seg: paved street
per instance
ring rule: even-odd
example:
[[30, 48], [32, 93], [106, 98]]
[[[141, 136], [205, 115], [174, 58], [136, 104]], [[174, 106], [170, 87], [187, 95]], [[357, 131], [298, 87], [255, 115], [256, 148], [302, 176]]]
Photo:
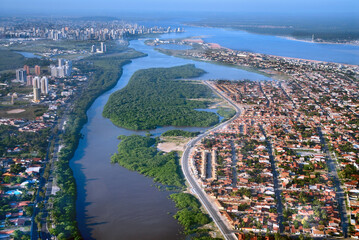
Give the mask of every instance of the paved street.
[[216, 207], [213, 204], [209, 198], [198, 184], [195, 177], [192, 172], [190, 167], [189, 160], [189, 156], [192, 150], [193, 146], [204, 138], [209, 135], [210, 132], [221, 128], [231, 123], [234, 119], [238, 118], [241, 112], [241, 109], [229, 99], [214, 88], [209, 83], [205, 81], [204, 83], [214, 91], [220, 96], [227, 101], [234, 107], [236, 111], [236, 115], [231, 119], [226, 122], [219, 125], [198, 136], [198, 137], [190, 141], [187, 145], [182, 156], [181, 160], [182, 166], [182, 170], [184, 174], [186, 179], [191, 187], [191, 191], [198, 196], [199, 199], [208, 212], [211, 217], [220, 230], [224, 237], [228, 240], [237, 239], [233, 231], [228, 226]]

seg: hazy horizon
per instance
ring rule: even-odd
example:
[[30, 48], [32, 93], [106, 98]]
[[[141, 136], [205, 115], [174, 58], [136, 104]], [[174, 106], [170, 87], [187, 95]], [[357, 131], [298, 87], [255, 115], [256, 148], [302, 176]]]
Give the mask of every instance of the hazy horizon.
[[353, 0], [344, 0], [340, 1], [334, 0], [318, 0], [314, 1], [308, 0], [296, 0], [290, 1], [276, 0], [272, 1], [260, 0], [223, 0], [220, 2], [213, 0], [175, 0], [171, 1], [157, 0], [150, 1], [146, 0], [119, 1], [111, 0], [103, 0], [99, 2], [96, 0], [79, 0], [75, 1], [71, 0], [54, 1], [44, 0], [35, 0], [31, 1], [25, 0], [1, 0], [0, 7], [0, 13], [4, 16], [15, 16], [41, 14], [46, 15], [78, 16], [95, 15], [113, 16], [124, 13], [131, 14], [140, 12], [145, 14], [158, 13], [168, 14], [173, 13], [177, 14], [184, 13], [195, 14], [196, 12], [203, 13], [221, 13], [225, 12], [232, 13], [243, 13], [284, 14], [290, 15], [307, 14], [321, 14], [328, 15], [335, 14], [344, 15], [348, 14], [354, 16], [358, 13], [359, 5], [359, 1]]

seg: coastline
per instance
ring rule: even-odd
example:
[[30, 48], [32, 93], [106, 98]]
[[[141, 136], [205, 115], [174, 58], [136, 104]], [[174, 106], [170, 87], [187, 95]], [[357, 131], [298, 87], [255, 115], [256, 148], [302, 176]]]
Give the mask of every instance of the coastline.
[[174, 54], [170, 54], [165, 51], [168, 49], [156, 48], [155, 49], [155, 50], [166, 55], [175, 57], [180, 58], [196, 61], [209, 63], [219, 65], [226, 66], [243, 70], [250, 72], [251, 72], [262, 75], [266, 77], [272, 78], [278, 76], [274, 74], [269, 74], [265, 72], [263, 72], [257, 69], [243, 66], [230, 64], [224, 63], [217, 61], [208, 60], [196, 58], [194, 57], [178, 55]]
[[[165, 49], [161, 48], [155, 48], [155, 50], [167, 55], [181, 58], [194, 60], [197, 61], [209, 62], [211, 63], [223, 65], [227, 65], [233, 67], [237, 67], [244, 70], [253, 72], [261, 74], [265, 76], [268, 76], [273, 77], [273, 75], [269, 74], [266, 72], [261, 71], [261, 69], [257, 69], [249, 67], [239, 65], [227, 64], [211, 60], [207, 60], [199, 58], [185, 56], [169, 53], [174, 50]], [[236, 50], [221, 46], [220, 44], [214, 43], [207, 43], [206, 41], [206, 44], [216, 44], [220, 47], [216, 49], [222, 50], [233, 51], [245, 52], [264, 55], [265, 56], [275, 57], [279, 58], [296, 60], [300, 61], [304, 61], [316, 63], [325, 63], [340, 64], [345, 66], [356, 67], [359, 65], [352, 64], [342, 63], [331, 61], [311, 60], [312, 59], [300, 58], [283, 56], [270, 54], [266, 54], [255, 52]], [[175, 50], [176, 51], [185, 51], [183, 50]], [[292, 41], [296, 41], [298, 40], [294, 40]], [[355, 46], [357, 45], [352, 45]]]
[[231, 27], [220, 27], [204, 25], [197, 25], [193, 23], [182, 23], [183, 25], [193, 27], [200, 27], [214, 29], [221, 29], [229, 31], [240, 31], [252, 34], [268, 36], [271, 36], [285, 39], [293, 41], [305, 42], [309, 43], [326, 44], [331, 45], [329, 44], [346, 45], [355, 46], [359, 46], [359, 40], [347, 42], [345, 43], [334, 42], [330, 41], [314, 42], [307, 40], [302, 39], [293, 37], [293, 36], [284, 35], [270, 34], [259, 33], [254, 31], [247, 30], [239, 28]]
[[346, 45], [355, 46], [359, 46], [359, 40], [356, 41], [354, 41], [358, 43], [351, 42], [343, 43], [336, 42], [324, 41], [319, 42], [317, 41], [313, 41], [301, 39], [290, 36], [272, 35], [271, 36], [279, 37], [277, 38], [282, 38], [293, 41], [297, 41], [301, 42], [317, 44], [331, 44]]

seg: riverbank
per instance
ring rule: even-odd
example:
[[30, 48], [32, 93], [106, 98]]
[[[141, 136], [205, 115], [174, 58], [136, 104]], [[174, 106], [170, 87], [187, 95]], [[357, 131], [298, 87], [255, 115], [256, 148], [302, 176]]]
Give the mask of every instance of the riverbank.
[[257, 74], [262, 75], [267, 78], [272, 78], [276, 77], [277, 78], [281, 78], [285, 76], [278, 75], [274, 73], [261, 71], [260, 69], [244, 66], [229, 64], [218, 61], [214, 61], [210, 60], [202, 59], [191, 56], [180, 54], [185, 50], [175, 50], [159, 48], [154, 48], [159, 52], [165, 54], [169, 56], [191, 60], [196, 61], [210, 63], [223, 66], [228, 66], [233, 68], [237, 68], [245, 71], [250, 72]]
[[[324, 39], [314, 33], [308, 33], [307, 36], [293, 36], [293, 34], [287, 33], [281, 33], [277, 31], [272, 32], [269, 30], [282, 29], [287, 29], [283, 26], [267, 26], [269, 25], [259, 27], [258, 25], [246, 26], [239, 26], [221, 25], [198, 23], [199, 24], [193, 23], [186, 23], [185, 26], [198, 27], [217, 29], [222, 29], [230, 31], [242, 31], [251, 34], [256, 34], [260, 35], [277, 37], [295, 41], [311, 42], [319, 44], [333, 44], [359, 46], [359, 39], [353, 40], [342, 39], [332, 40]], [[313, 35], [315, 36], [314, 41], [305, 39], [311, 39]], [[266, 29], [270, 31], [262, 31]]]
[[[165, 68], [188, 64], [194, 64], [207, 72], [201, 76], [199, 80], [224, 78], [231, 80], [246, 78], [254, 80], [261, 76], [234, 68], [195, 61], [197, 62], [167, 56], [156, 51], [143, 43], [143, 40], [135, 40], [130, 42], [130, 47], [147, 54], [149, 57], [139, 58], [124, 66], [123, 74], [115, 87], [98, 98], [87, 112], [88, 120], [81, 132], [83, 136], [80, 140], [79, 146], [70, 164], [76, 178], [77, 190], [77, 218], [82, 235], [87, 239], [112, 238], [121, 235], [125, 239], [183, 239], [182, 228], [172, 216], [176, 211], [174, 203], [168, 199], [170, 192], [166, 191], [159, 191], [154, 185], [152, 179], [144, 176], [115, 164], [110, 164], [110, 155], [116, 152], [118, 143], [117, 137], [121, 135], [146, 135], [147, 131], [135, 131], [115, 126], [110, 120], [102, 116], [103, 109], [111, 94], [120, 89], [124, 89], [135, 72], [141, 69], [156, 68], [161, 67]], [[168, 130], [179, 129], [195, 132], [204, 132], [208, 128], [196, 127], [175, 127], [167, 126], [157, 128], [148, 132], [154, 136], [159, 136]], [[202, 85], [198, 81], [195, 85]], [[201, 100], [208, 100], [208, 98], [201, 98]], [[137, 230], [141, 228], [141, 233]]]
[[50, 229], [50, 233], [60, 238], [68, 238], [80, 239], [81, 237], [76, 220], [76, 201], [77, 195], [75, 179], [69, 164], [78, 146], [79, 140], [82, 136], [80, 132], [83, 126], [88, 121], [86, 113], [89, 108], [96, 98], [113, 87], [115, 85], [122, 74], [122, 66], [131, 62], [131, 59], [145, 56], [141, 53], [130, 49], [121, 53], [123, 54], [112, 57], [108, 57], [104, 56], [85, 59], [75, 65], [83, 73], [91, 75], [87, 84], [69, 112], [68, 119], [65, 130], [62, 137], [64, 147], [60, 150], [59, 159], [56, 164], [55, 175], [57, 184], [60, 188], [53, 201], [53, 207], [50, 213], [51, 219], [56, 224], [54, 228]]
[[183, 227], [183, 230], [186, 235], [190, 235], [192, 240], [205, 238], [206, 239], [218, 239], [210, 237], [217, 234], [215, 232], [211, 233], [213, 229], [206, 225], [211, 222], [210, 217], [201, 210], [201, 205], [197, 199], [192, 195], [188, 193], [184, 193], [186, 189], [184, 178], [179, 163], [179, 151], [173, 151], [166, 153], [157, 150], [159, 139], [152, 138], [148, 136], [130, 135], [132, 136], [120, 136], [121, 141], [118, 145], [118, 152], [111, 156], [111, 163], [116, 163], [132, 171], [136, 171], [142, 174], [153, 178], [155, 182], [159, 183], [166, 189], [177, 192], [170, 195], [170, 199], [174, 201], [178, 210], [173, 217], [178, 220]]

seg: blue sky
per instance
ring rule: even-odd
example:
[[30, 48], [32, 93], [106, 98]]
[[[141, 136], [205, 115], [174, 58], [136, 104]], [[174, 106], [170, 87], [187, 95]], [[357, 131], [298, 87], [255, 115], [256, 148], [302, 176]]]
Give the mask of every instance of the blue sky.
[[113, 14], [130, 11], [135, 12], [139, 11], [144, 12], [162, 12], [189, 11], [193, 12], [197, 11], [224, 12], [271, 12], [276, 13], [280, 12], [291, 13], [301, 12], [318, 13], [359, 13], [359, 0], [125, 0], [34, 0], [0, 0], [0, 12], [4, 14], [23, 13], [34, 13], [72, 15], [73, 13], [84, 14], [94, 14], [98, 15], [105, 14]]

